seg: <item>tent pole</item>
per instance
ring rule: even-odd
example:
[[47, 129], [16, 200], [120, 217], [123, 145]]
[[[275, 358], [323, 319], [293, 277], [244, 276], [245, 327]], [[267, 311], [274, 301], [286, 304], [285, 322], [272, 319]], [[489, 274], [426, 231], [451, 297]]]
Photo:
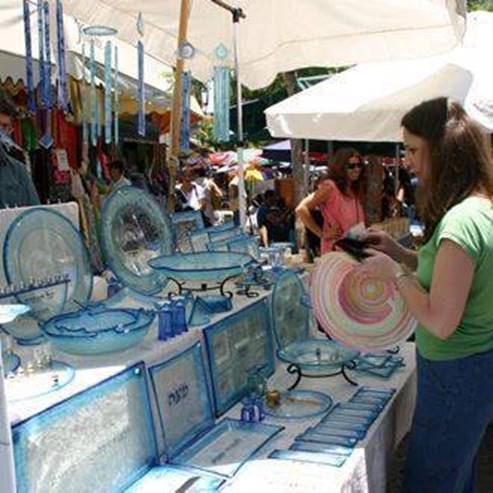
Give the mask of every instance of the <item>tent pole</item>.
[[399, 177], [400, 173], [400, 145], [401, 144], [397, 143], [395, 152], [396, 160], [395, 182], [395, 194], [396, 198], [400, 187]]
[[[168, 208], [169, 212], [175, 212], [175, 198], [174, 196], [178, 163], [177, 160], [180, 148], [180, 134], [182, 103], [182, 75], [184, 70], [185, 60], [177, 55], [175, 71], [175, 78], [173, 96], [171, 131], [171, 146], [170, 155], [168, 159], [169, 182], [168, 201]], [[190, 14], [191, 0], [181, 0], [178, 39], [177, 48], [179, 52], [180, 47], [187, 39], [188, 24]]]

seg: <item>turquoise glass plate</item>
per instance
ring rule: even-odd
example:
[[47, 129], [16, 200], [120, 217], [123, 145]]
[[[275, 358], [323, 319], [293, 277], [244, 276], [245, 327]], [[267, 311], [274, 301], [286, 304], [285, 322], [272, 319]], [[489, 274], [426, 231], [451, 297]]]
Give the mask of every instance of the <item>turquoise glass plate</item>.
[[165, 281], [156, 270], [149, 268], [148, 261], [152, 258], [171, 254], [173, 250], [173, 236], [169, 220], [154, 197], [145, 191], [132, 187], [122, 187], [111, 194], [104, 203], [102, 214], [102, 245], [108, 265], [122, 283], [136, 291], [146, 294], [155, 294], [165, 285]]
[[276, 407], [270, 407], [264, 403], [264, 410], [267, 415], [280, 419], [298, 419], [309, 418], [321, 415], [327, 412], [331, 407], [333, 402], [330, 396], [321, 392], [304, 390], [294, 390], [281, 393], [280, 405]]

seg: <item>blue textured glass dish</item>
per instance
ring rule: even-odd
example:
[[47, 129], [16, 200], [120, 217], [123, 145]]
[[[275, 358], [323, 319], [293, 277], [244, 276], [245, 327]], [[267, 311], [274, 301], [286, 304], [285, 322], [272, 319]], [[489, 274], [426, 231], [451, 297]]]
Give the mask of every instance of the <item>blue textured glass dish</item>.
[[236, 226], [225, 229], [218, 229], [214, 227], [208, 229], [209, 233], [209, 237], [211, 242], [217, 242], [230, 239], [237, 236], [242, 235], [243, 233], [242, 229]]
[[158, 272], [163, 275], [181, 282], [189, 281], [212, 282], [220, 283], [228, 278], [240, 275], [246, 268], [254, 263], [254, 259], [248, 255], [239, 253], [221, 252], [197, 252], [199, 253], [178, 254], [162, 256], [149, 261], [149, 265]]
[[309, 308], [302, 301], [306, 295], [301, 278], [294, 272], [288, 270], [281, 273], [274, 284], [271, 299], [271, 313], [273, 330], [277, 345], [279, 349], [285, 348], [293, 342], [306, 340], [309, 335]]
[[260, 257], [259, 238], [254, 236], [249, 236], [249, 237], [238, 239], [232, 240], [228, 242], [228, 250], [231, 252], [244, 253], [249, 255], [255, 259], [259, 261]]
[[279, 359], [287, 363], [296, 363], [302, 370], [311, 371], [322, 371], [336, 369], [354, 360], [358, 356], [357, 352], [345, 348], [332, 341], [326, 340], [310, 339], [305, 341], [294, 342], [281, 349], [277, 352]]
[[261, 300], [205, 328], [203, 332], [205, 338], [211, 376], [216, 417], [222, 415], [249, 393], [247, 377], [249, 372], [255, 368], [259, 368], [263, 377], [268, 378], [274, 373], [275, 365], [273, 354], [273, 345], [271, 333], [268, 307], [265, 300]]
[[333, 402], [330, 396], [321, 392], [304, 390], [294, 390], [281, 393], [280, 405], [273, 407], [269, 407], [265, 402], [264, 407], [265, 414], [280, 419], [296, 419], [309, 418], [321, 415], [327, 412], [333, 404]]
[[201, 252], [209, 250], [207, 248], [209, 241], [209, 234], [207, 229], [196, 231], [189, 234], [189, 239], [192, 251], [195, 252]]
[[172, 492], [185, 491], [188, 493], [216, 493], [224, 482], [224, 478], [218, 477], [204, 472], [198, 473], [194, 470], [183, 468], [176, 466], [167, 465], [154, 467], [123, 493], [141, 493]]
[[11, 352], [9, 353], [2, 353], [3, 365], [4, 375], [8, 375], [9, 373], [14, 372], [19, 368], [21, 361], [19, 357], [15, 354]]
[[186, 212], [182, 212], [171, 214], [171, 219], [174, 241], [174, 243], [176, 250], [182, 253], [188, 253], [193, 250], [190, 238], [191, 233], [204, 230], [204, 224], [202, 214], [200, 211], [190, 211]]
[[239, 241], [248, 239], [248, 236], [241, 232], [239, 234], [225, 239], [217, 240], [212, 240], [208, 243], [207, 248], [210, 251], [229, 251], [229, 247], [231, 242]]
[[85, 304], [91, 295], [93, 277], [88, 254], [81, 236], [68, 219], [58, 212], [40, 207], [24, 211], [11, 224], [6, 234], [3, 253], [3, 261], [7, 282], [18, 286], [30, 284], [34, 280], [52, 278], [56, 276], [68, 276], [70, 282], [16, 296], [19, 301], [30, 306], [32, 315], [39, 321], [44, 321], [64, 311], [74, 310], [80, 304]]
[[95, 355], [122, 351], [138, 344], [144, 339], [155, 316], [154, 312], [142, 310], [128, 309], [107, 309], [103, 307], [88, 307], [77, 312], [60, 315], [51, 319], [42, 326], [42, 331], [55, 348], [67, 353], [78, 355]]
[[159, 273], [149, 267], [148, 261], [152, 258], [164, 255], [170, 255], [173, 251], [173, 236], [170, 223], [156, 199], [148, 193], [135, 187], [122, 187], [114, 192], [105, 200], [102, 213], [102, 245], [109, 267], [123, 284], [145, 294], [151, 294], [156, 293], [164, 287], [165, 281]]
[[18, 492], [48, 491], [57, 492], [81, 491], [88, 492], [100, 491], [111, 492], [122, 491], [139, 479], [157, 463], [157, 452], [144, 366], [142, 362], [51, 407], [13, 427], [14, 457]]
[[21, 378], [9, 379], [6, 382], [6, 388], [7, 400], [10, 402], [17, 402], [29, 399], [32, 399], [47, 395], [60, 390], [72, 382], [75, 376], [75, 369], [70, 365], [64, 362], [53, 360], [49, 368], [38, 370], [33, 373]]
[[199, 469], [230, 477], [261, 448], [271, 439], [283, 430], [283, 427], [256, 423], [252, 423], [228, 419], [224, 419], [201, 438], [189, 446], [179, 455], [173, 458], [172, 462], [195, 467]]

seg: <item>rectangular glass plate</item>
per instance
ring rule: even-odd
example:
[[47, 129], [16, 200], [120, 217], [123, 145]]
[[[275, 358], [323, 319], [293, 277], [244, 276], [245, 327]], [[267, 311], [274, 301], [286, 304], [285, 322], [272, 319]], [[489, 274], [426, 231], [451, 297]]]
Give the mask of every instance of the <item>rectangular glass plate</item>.
[[341, 467], [347, 459], [347, 456], [314, 452], [308, 452], [289, 450], [274, 450], [269, 456], [270, 458], [277, 459], [296, 461], [315, 463], [329, 465], [335, 467]]
[[41, 493], [94, 493], [96, 485], [98, 491], [117, 491], [130, 485], [148, 471], [157, 458], [155, 438], [145, 375], [145, 368], [142, 362], [20, 423], [13, 428], [14, 449], [18, 492]]
[[343, 424], [343, 425], [334, 424], [328, 425], [321, 426], [315, 426], [314, 431], [325, 435], [346, 437], [350, 438], [354, 438], [358, 440], [364, 439], [366, 432], [359, 430], [350, 428]]
[[214, 425], [214, 419], [200, 343], [197, 343], [179, 354], [164, 362], [149, 368], [149, 373], [162, 431], [166, 445], [167, 457], [171, 458], [178, 453], [189, 443]]
[[314, 442], [319, 443], [337, 445], [354, 448], [358, 440], [353, 438], [317, 433], [316, 430], [309, 428], [306, 432], [296, 438], [296, 441]]
[[388, 354], [387, 355], [366, 354], [368, 355], [361, 356], [357, 361], [357, 369], [364, 368], [380, 368], [384, 366], [387, 362], [391, 360], [392, 356]]
[[291, 444], [290, 450], [304, 451], [307, 452], [320, 452], [347, 456], [351, 455], [353, 448], [338, 445], [326, 444], [314, 442], [305, 442], [299, 441]]
[[354, 402], [349, 401], [341, 405], [339, 411], [342, 411], [348, 414], [364, 415], [371, 416], [375, 417], [379, 415], [381, 410], [381, 406], [370, 405], [362, 403]]
[[186, 488], [186, 493], [210, 493], [218, 491], [219, 487], [224, 483], [224, 479], [216, 476], [205, 473], [198, 473], [189, 469], [167, 465], [165, 466], [158, 466], [153, 468], [143, 477], [126, 490], [125, 493], [146, 493], [169, 492], [175, 492], [180, 490], [180, 488]]
[[343, 429], [347, 429], [356, 431], [360, 433], [366, 433], [368, 426], [364, 423], [352, 423], [334, 418], [332, 420], [328, 420], [322, 423], [320, 423], [314, 428], [318, 429], [323, 430], [327, 428], [336, 427]]
[[369, 396], [362, 395], [358, 395], [351, 398], [348, 403], [360, 405], [366, 409], [375, 409], [381, 411], [385, 406], [388, 401], [386, 398], [381, 398]]
[[389, 388], [375, 387], [363, 386], [365, 387], [360, 387], [355, 393], [354, 395], [365, 393], [366, 394], [376, 394], [381, 395], [392, 396], [396, 393], [396, 389], [394, 388]]
[[377, 377], [385, 379], [389, 379], [398, 369], [402, 368], [403, 364], [391, 364], [387, 363], [386, 365], [380, 368], [366, 367], [357, 366], [356, 371], [364, 373]]
[[272, 375], [275, 367], [272, 337], [270, 329], [270, 320], [268, 307], [266, 301], [262, 300], [227, 317], [215, 324], [205, 328], [204, 332], [210, 368], [216, 417], [222, 415], [245, 396], [248, 390], [247, 383], [248, 372], [254, 368], [262, 368], [263, 376], [268, 377]]
[[188, 447], [179, 455], [173, 458], [172, 462], [193, 467], [225, 476], [232, 477], [241, 466], [266, 443], [273, 437], [285, 428], [281, 427], [256, 423], [249, 423], [228, 419], [224, 419], [200, 439]]

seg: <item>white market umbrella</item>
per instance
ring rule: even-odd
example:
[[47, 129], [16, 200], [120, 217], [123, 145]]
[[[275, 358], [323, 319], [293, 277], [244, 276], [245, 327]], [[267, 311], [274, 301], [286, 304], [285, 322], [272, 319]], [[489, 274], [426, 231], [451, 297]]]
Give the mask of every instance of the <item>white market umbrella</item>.
[[489, 62], [493, 40], [493, 13], [475, 12], [467, 16], [467, 30], [461, 45], [444, 55], [399, 62], [385, 62], [359, 65], [334, 76], [265, 110], [269, 130], [274, 137], [306, 138], [330, 140], [377, 141], [398, 141], [402, 140], [400, 122], [405, 113], [415, 105], [425, 100], [442, 96], [447, 96], [463, 104], [468, 114], [489, 131], [493, 132], [493, 67]]
[[[420, 56], [443, 52], [454, 46], [463, 33], [465, 9], [464, 0], [228, 0], [227, 3], [244, 11], [246, 19], [240, 21], [239, 62], [243, 84], [253, 90], [269, 85], [278, 73], [311, 66], [343, 66], [363, 62]], [[65, 12], [88, 24], [101, 24], [118, 28], [120, 38], [132, 44], [137, 42], [136, 22], [139, 12], [143, 14], [145, 29], [144, 43], [148, 53], [166, 63], [175, 64], [180, 0], [90, 0], [64, 0]], [[186, 62], [194, 77], [205, 82], [211, 77], [213, 65], [219, 65], [215, 55], [215, 48], [222, 44], [228, 49], [227, 65], [234, 68], [233, 49], [233, 32], [231, 14], [208, 0], [193, 0], [189, 19], [187, 40], [195, 47], [195, 56]]]

